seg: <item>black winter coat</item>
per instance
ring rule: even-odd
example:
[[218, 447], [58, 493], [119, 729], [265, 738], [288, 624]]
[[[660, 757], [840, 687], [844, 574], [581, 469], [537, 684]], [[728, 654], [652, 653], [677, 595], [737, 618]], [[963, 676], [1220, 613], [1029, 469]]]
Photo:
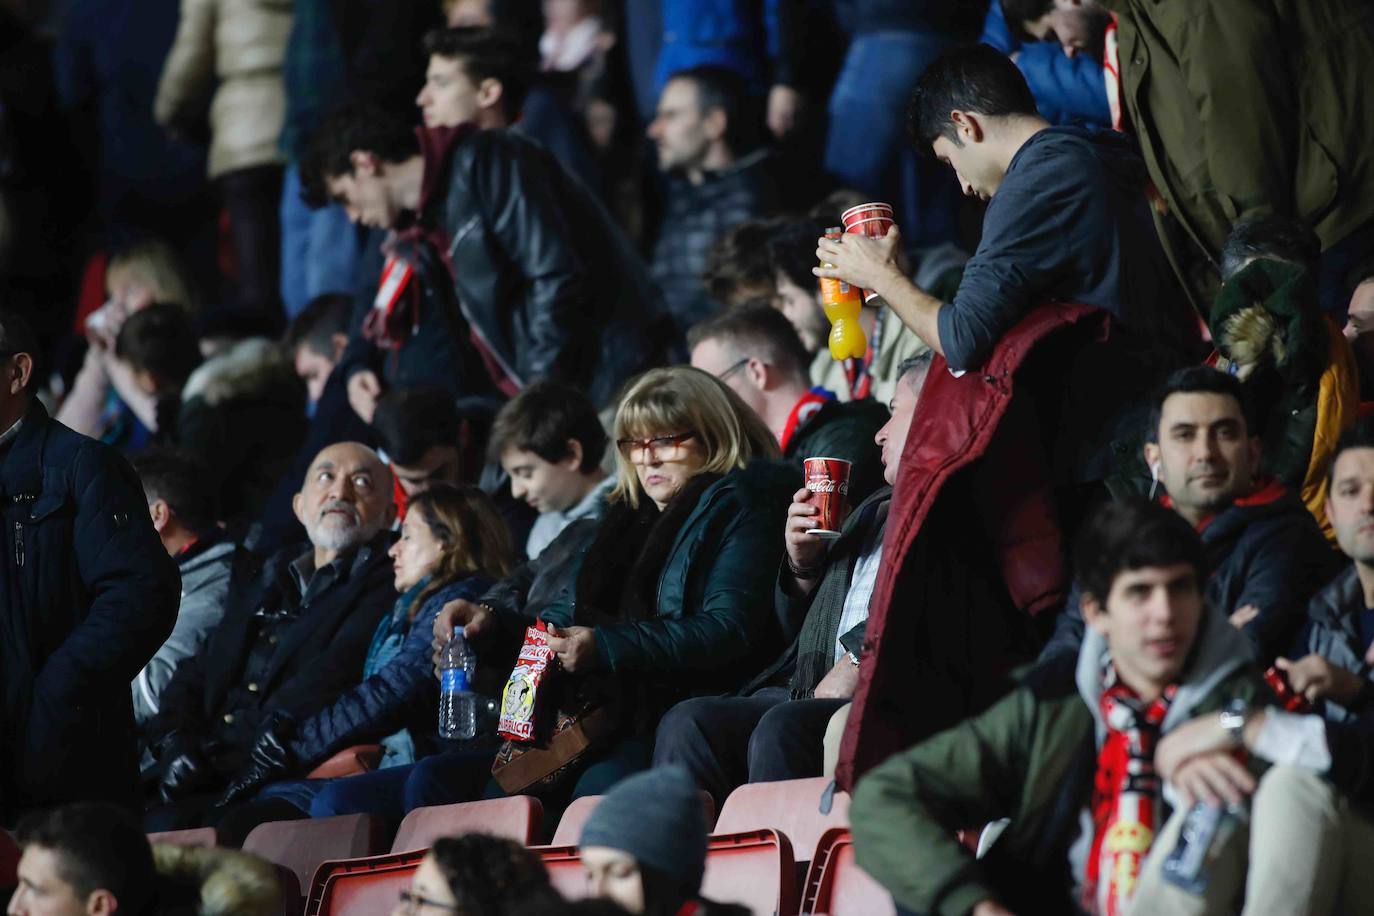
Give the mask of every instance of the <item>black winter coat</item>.
[[35, 401], [12, 443], [0, 452], [0, 508], [4, 517], [0, 559], [0, 678], [4, 705], [0, 712], [0, 820], [23, 809], [82, 800], [134, 801], [137, 787], [136, 739], [129, 684], [169, 635], [177, 617], [180, 575], [151, 527], [140, 481], [117, 452], [56, 422]]
[[232, 691], [239, 686], [258, 631], [254, 617], [260, 609], [274, 610], [301, 601], [289, 565], [311, 548], [307, 544], [285, 549], [232, 583], [223, 620], [211, 634], [202, 653], [183, 662], [164, 692], [159, 713], [149, 726], [150, 745], [156, 747], [176, 734], [179, 742], [191, 741], [226, 778], [245, 765], [250, 747], [270, 717], [280, 710], [299, 722], [328, 705], [360, 680], [364, 658], [378, 621], [395, 602], [392, 564], [386, 552], [391, 537], [388, 531], [357, 550], [345, 565], [345, 575], [302, 607], [298, 617], [282, 631], [252, 708], [226, 708]]
[[[564, 171], [543, 147], [507, 130], [471, 132], [454, 143], [442, 179], [427, 200], [424, 218], [445, 229], [456, 294], [465, 319], [516, 388], [545, 378], [582, 387], [597, 405], [609, 403], [625, 380], [663, 361], [668, 332], [664, 300], [632, 244], [592, 192]], [[428, 160], [426, 170], [443, 167]]]
[[414, 616], [399, 653], [374, 674], [340, 695], [334, 702], [299, 724], [289, 746], [304, 769], [313, 768], [331, 755], [351, 745], [376, 742], [404, 728], [411, 730], [418, 756], [424, 754], [425, 739], [435, 735], [437, 720], [438, 683], [432, 672], [431, 647], [433, 622], [445, 603], [459, 599], [475, 601], [491, 580], [475, 575], [444, 586], [428, 598]]

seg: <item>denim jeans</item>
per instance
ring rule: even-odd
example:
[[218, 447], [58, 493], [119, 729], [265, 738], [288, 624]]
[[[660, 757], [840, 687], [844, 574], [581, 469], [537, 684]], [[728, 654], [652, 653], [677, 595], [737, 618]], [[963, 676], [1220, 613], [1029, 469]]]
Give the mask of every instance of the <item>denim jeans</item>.
[[851, 44], [829, 102], [829, 133], [826, 145], [825, 168], [845, 186], [852, 187], [875, 199], [892, 203], [907, 247], [923, 247], [957, 239], [958, 184], [951, 170], [918, 154], [907, 132], [905, 113], [910, 92], [926, 68], [953, 41], [944, 35], [894, 31], [857, 35]]
[[280, 283], [282, 300], [288, 319], [293, 318], [313, 299], [325, 293], [353, 293], [355, 284], [355, 272], [360, 251], [359, 231], [350, 221], [342, 208], [334, 203], [319, 210], [311, 210], [300, 198], [301, 184], [299, 168], [293, 164], [286, 170], [280, 204], [281, 241]]

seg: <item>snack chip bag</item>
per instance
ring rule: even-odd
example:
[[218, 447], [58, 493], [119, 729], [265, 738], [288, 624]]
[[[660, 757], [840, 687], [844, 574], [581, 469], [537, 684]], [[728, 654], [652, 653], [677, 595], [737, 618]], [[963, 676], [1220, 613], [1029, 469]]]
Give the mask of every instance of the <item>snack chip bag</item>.
[[526, 629], [524, 643], [503, 692], [501, 714], [497, 731], [501, 737], [520, 742], [532, 742], [534, 738], [537, 694], [553, 655], [550, 645], [543, 621]]

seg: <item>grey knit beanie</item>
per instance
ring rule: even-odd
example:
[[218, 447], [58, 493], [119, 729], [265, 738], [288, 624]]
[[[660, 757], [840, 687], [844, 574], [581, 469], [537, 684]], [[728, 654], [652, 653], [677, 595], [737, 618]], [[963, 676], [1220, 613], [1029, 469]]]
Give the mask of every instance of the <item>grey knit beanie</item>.
[[641, 772], [616, 784], [592, 813], [583, 828], [580, 845], [604, 847], [620, 850], [674, 879], [683, 887], [694, 890], [700, 887], [705, 865], [707, 832], [701, 795], [686, 770], [678, 766], [668, 766]]

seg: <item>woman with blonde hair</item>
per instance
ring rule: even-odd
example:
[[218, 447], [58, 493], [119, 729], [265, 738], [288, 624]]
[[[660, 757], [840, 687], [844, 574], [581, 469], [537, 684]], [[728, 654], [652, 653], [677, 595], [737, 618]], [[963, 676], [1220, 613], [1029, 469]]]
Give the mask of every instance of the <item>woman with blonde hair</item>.
[[399, 540], [391, 547], [398, 598], [393, 610], [380, 621], [364, 663], [362, 681], [329, 706], [298, 722], [280, 714], [258, 739], [243, 770], [231, 783], [221, 804], [246, 799], [267, 783], [293, 775], [304, 776], [343, 750], [380, 742], [383, 752], [375, 772], [349, 778], [280, 783], [261, 795], [277, 803], [257, 805], [220, 825], [228, 833], [246, 832], [247, 822], [302, 815], [314, 807], [335, 805], [339, 796], [364, 800], [355, 810], [400, 817], [405, 779], [416, 759], [447, 749], [437, 734], [437, 690], [430, 674], [429, 643], [434, 618], [445, 603], [457, 599], [476, 600], [495, 580], [511, 572], [512, 550], [509, 534], [489, 496], [476, 487], [437, 485], [411, 498]]
[[[657, 721], [670, 706], [689, 696], [719, 694], [737, 689], [782, 650], [782, 634], [772, 612], [773, 593], [784, 544], [778, 534], [799, 480], [796, 469], [778, 462], [778, 444], [761, 420], [722, 382], [700, 370], [684, 366], [651, 370], [634, 381], [620, 402], [615, 421], [617, 481], [607, 512], [584, 547], [573, 554], [561, 571], [567, 587], [537, 614], [548, 627], [558, 669], [550, 702], [586, 706], [586, 696], [598, 697], [613, 725], [569, 767], [525, 790], [542, 793], [547, 807], [582, 795], [602, 793], [618, 779], [647, 765]], [[488, 608], [459, 605], [446, 608], [435, 628], [463, 624], [480, 651], [497, 652], [492, 636], [515, 625]], [[507, 780], [500, 783], [506, 791], [520, 791]]]
[[194, 313], [198, 306], [189, 275], [169, 245], [156, 239], [135, 243], [111, 256], [106, 269], [107, 303], [86, 318], [87, 351], [81, 368], [56, 415], [56, 419], [78, 432], [124, 447], [143, 446], [156, 427], [156, 399], [139, 388], [127, 367], [115, 358], [115, 341], [124, 322], [131, 314], [156, 303], [175, 305]]

